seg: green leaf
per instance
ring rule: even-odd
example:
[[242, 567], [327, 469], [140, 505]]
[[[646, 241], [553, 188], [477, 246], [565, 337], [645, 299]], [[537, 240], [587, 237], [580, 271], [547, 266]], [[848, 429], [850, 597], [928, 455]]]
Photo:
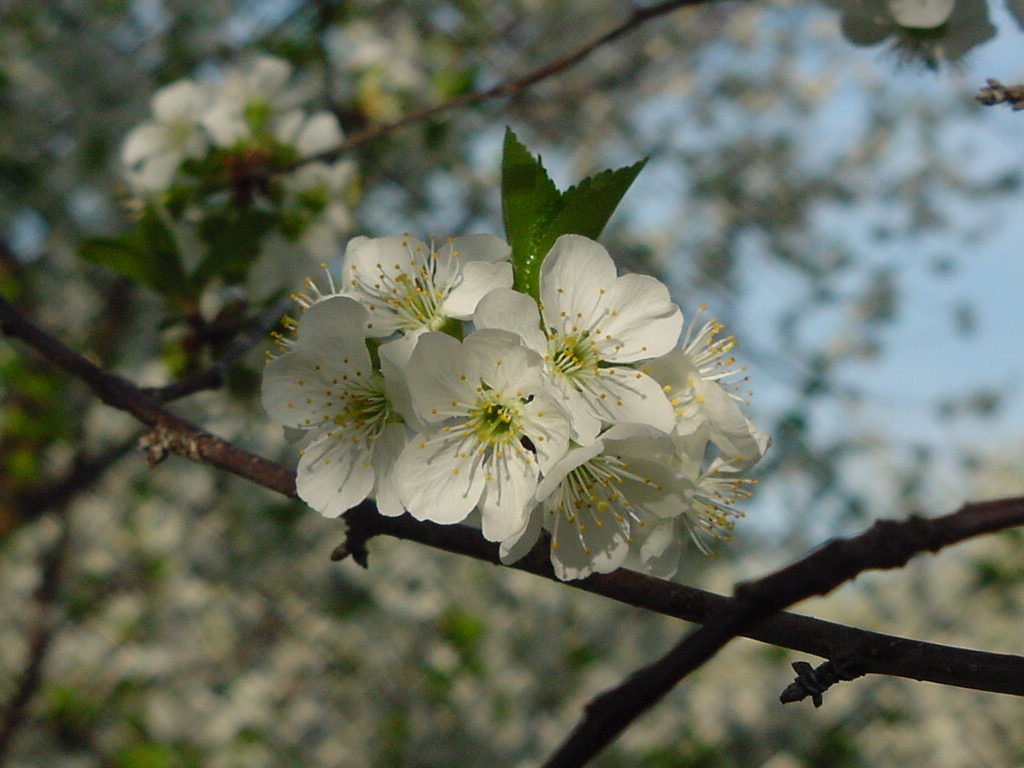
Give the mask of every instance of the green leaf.
[[114, 765], [118, 768], [177, 768], [183, 764], [174, 749], [167, 745], [152, 743], [142, 743], [128, 746], [115, 756]]
[[645, 159], [630, 166], [614, 170], [607, 170], [585, 179], [562, 193], [560, 209], [557, 214], [548, 224], [535, 243], [535, 249], [542, 254], [546, 254], [559, 236], [566, 234], [577, 234], [593, 239], [597, 239], [626, 192], [646, 163]]
[[544, 256], [533, 249], [538, 222], [548, 221], [557, 213], [561, 197], [556, 187], [547, 174], [539, 157], [534, 157], [507, 127], [504, 140], [502, 164], [502, 210], [506, 236], [512, 250], [512, 259], [515, 288], [537, 297], [539, 294], [537, 280], [539, 273], [539, 261]]
[[199, 225], [199, 235], [208, 248], [208, 254], [196, 268], [193, 279], [197, 286], [202, 287], [215, 276], [221, 276], [228, 282], [238, 282], [243, 279], [249, 267], [259, 254], [262, 238], [275, 224], [275, 216], [270, 213], [249, 208], [241, 209], [230, 207], [206, 218]]
[[155, 210], [148, 208], [133, 230], [121, 236], [92, 238], [83, 242], [78, 250], [82, 258], [92, 263], [106, 267], [137, 283], [149, 287], [170, 301], [186, 299], [191, 295], [190, 285], [182, 267], [176, 241], [172, 233]]
[[544, 258], [558, 237], [564, 234], [576, 234], [597, 239], [622, 198], [646, 163], [646, 159], [627, 167], [602, 172], [587, 178], [564, 192], [560, 192], [548, 176], [539, 157], [533, 156], [510, 129], [506, 129], [502, 165], [502, 208], [506, 237], [512, 249], [513, 287], [538, 299], [540, 266]]
[[183, 268], [175, 236], [165, 223], [161, 215], [153, 207], [148, 207], [138, 225], [138, 234], [141, 246], [150, 258], [150, 268], [153, 274], [154, 287], [165, 295], [183, 298], [188, 297], [190, 293], [188, 281]]
[[144, 254], [134, 242], [133, 234], [120, 238], [92, 238], [85, 241], [79, 247], [80, 257], [92, 263], [106, 267], [138, 283], [151, 286], [152, 270]]

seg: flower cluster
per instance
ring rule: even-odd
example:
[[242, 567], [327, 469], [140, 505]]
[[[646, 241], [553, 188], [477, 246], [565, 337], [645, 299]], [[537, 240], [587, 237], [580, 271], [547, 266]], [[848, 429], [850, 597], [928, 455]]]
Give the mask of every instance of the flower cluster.
[[307, 293], [296, 296], [304, 311], [288, 335], [278, 336], [282, 353], [268, 360], [262, 401], [274, 421], [301, 431], [304, 445], [298, 471], [299, 496], [325, 515], [338, 515], [366, 498], [375, 498], [380, 513], [450, 524], [478, 515], [484, 537], [498, 543], [507, 563], [520, 558], [548, 531], [553, 570], [563, 580], [616, 570], [632, 549], [647, 570], [666, 577], [674, 573], [687, 537], [706, 551], [709, 539], [727, 534], [737, 513], [733, 501], [748, 494], [744, 473], [764, 455], [768, 442], [743, 413], [737, 388], [745, 377], [728, 354], [735, 344], [715, 321], [692, 321], [683, 334], [683, 317], [663, 284], [649, 275], [620, 275], [602, 245], [576, 234], [559, 237], [541, 265], [539, 301], [513, 289], [508, 245], [495, 236], [477, 235], [430, 245], [407, 235], [349, 242], [339, 282], [330, 277], [324, 290], [309, 280]]
[[[152, 119], [130, 131], [120, 151], [125, 179], [136, 195], [146, 199], [157, 199], [175, 208], [192, 207], [192, 218], [198, 218], [209, 204], [217, 205], [217, 190], [228, 190], [231, 202], [279, 211], [281, 228], [287, 239], [300, 242], [317, 258], [326, 258], [337, 249], [337, 237], [346, 234], [351, 225], [349, 206], [354, 201], [356, 166], [350, 158], [327, 163], [312, 158], [340, 147], [343, 136], [336, 117], [330, 111], [306, 109], [315, 91], [296, 81], [290, 63], [270, 56], [260, 56], [243, 68], [231, 70], [217, 83], [182, 79], [157, 91], [152, 99]], [[283, 170], [302, 162], [296, 170]]]

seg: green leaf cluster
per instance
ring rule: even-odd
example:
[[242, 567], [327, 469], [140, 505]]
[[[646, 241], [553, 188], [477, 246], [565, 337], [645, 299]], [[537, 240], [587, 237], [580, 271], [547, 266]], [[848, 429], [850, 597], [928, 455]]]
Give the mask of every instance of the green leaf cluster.
[[539, 156], [535, 156], [520, 142], [511, 129], [506, 129], [503, 150], [501, 192], [503, 217], [506, 237], [511, 246], [515, 289], [539, 299], [539, 274], [543, 259], [559, 236], [566, 234], [576, 234], [595, 239], [600, 235], [619, 202], [646, 163], [646, 158], [630, 166], [614, 170], [606, 170], [588, 178], [564, 191], [559, 191], [548, 175]]

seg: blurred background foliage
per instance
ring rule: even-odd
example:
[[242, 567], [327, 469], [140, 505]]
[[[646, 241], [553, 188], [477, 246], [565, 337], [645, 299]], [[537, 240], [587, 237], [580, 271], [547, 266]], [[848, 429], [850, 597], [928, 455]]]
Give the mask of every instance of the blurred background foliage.
[[[971, 99], [987, 76], [1012, 84], [1024, 79], [1024, 7], [1016, 0], [831, 0], [709, 4], [665, 15], [513, 98], [457, 110], [381, 136], [344, 154], [358, 165], [358, 190], [349, 190], [354, 235], [500, 233], [498, 174], [502, 132], [510, 124], [564, 187], [591, 172], [651, 158], [603, 239], [622, 266], [665, 278], [688, 316], [701, 301], [736, 334], [751, 371], [755, 420], [775, 441], [734, 542], [711, 560], [693, 553], [678, 579], [716, 591], [783, 563], [831, 535], [856, 531], [874, 517], [950, 511], [964, 499], [1020, 493], [1024, 483], [1024, 364], [1020, 214], [1022, 116]], [[327, 560], [342, 528], [294, 503], [176, 458], [150, 470], [133, 446], [139, 427], [6, 339], [0, 349], [0, 687], [4, 766], [132, 767], [533, 765], [561, 740], [587, 699], [667, 648], [685, 627], [555, 584], [385, 539], [371, 542], [369, 571]], [[214, 81], [261, 51], [285, 58], [312, 88], [314, 107], [333, 111], [347, 135], [530, 69], [570, 51], [625, 19], [630, 5], [618, 0], [474, 1], [10, 0], [0, 3], [0, 293], [92, 360], [146, 385], [161, 385], [210, 363], [250, 319], [294, 287], [296, 250], [280, 240], [260, 244], [263, 271], [216, 275], [179, 302], [83, 257], [83, 243], [134, 232], [145, 218], [126, 186], [117, 155], [128, 131], [148, 117], [153, 91], [184, 77]], [[776, 702], [789, 679], [789, 652], [737, 640], [594, 763], [601, 766], [992, 766], [1024, 763], [1024, 728], [1015, 699], [890, 679], [862, 679], [830, 690], [822, 710]], [[803, 610], [870, 629], [1017, 654], [1024, 591], [1019, 532], [974, 542], [896, 573], [865, 577]], [[288, 463], [296, 457], [258, 408], [259, 348], [229, 372], [227, 389], [192, 396], [174, 406], [218, 435]], [[33, 656], [43, 662], [24, 709], [13, 706]]]

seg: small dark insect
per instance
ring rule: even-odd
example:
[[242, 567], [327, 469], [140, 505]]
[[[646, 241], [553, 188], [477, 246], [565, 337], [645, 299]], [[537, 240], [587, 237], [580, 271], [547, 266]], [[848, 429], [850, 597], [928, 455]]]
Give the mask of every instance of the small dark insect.
[[534, 444], [530, 439], [530, 438], [525, 435], [521, 437], [520, 441], [523, 447], [530, 452], [535, 454], [537, 453], [536, 448]]

